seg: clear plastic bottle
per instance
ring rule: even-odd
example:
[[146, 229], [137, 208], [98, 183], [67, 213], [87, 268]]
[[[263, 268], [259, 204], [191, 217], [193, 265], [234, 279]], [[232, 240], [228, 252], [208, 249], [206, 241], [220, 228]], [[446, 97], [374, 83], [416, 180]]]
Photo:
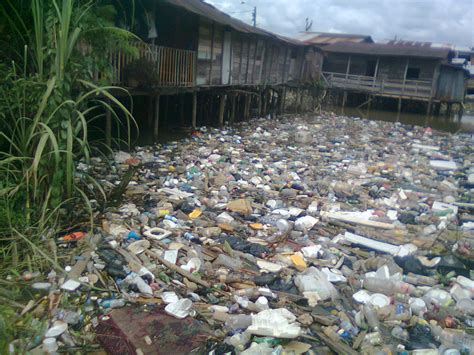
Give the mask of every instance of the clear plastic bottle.
[[436, 279], [435, 278], [416, 274], [410, 273], [407, 275], [403, 276], [403, 281], [404, 281], [411, 284], [421, 286], [433, 286], [437, 284], [438, 283]]
[[371, 277], [366, 277], [363, 281], [362, 286], [366, 289], [372, 292], [376, 293], [380, 293], [384, 294], [388, 296], [392, 296], [397, 293], [410, 294], [414, 294], [416, 290], [414, 286], [408, 283], [401, 281], [386, 279]]
[[219, 254], [219, 255], [213, 263], [213, 265], [220, 265], [228, 268], [232, 270], [236, 271], [242, 268], [243, 264], [241, 260], [232, 258], [224, 254]]
[[363, 312], [368, 325], [371, 328], [376, 332], [379, 330], [379, 321], [377, 313], [375, 309], [372, 305], [366, 303], [363, 307]]
[[467, 350], [470, 354], [474, 353], [474, 337], [468, 334], [463, 331], [449, 330], [441, 328], [439, 325], [435, 325], [431, 324], [431, 328], [432, 332], [436, 337], [444, 346], [449, 347], [453, 347], [457, 348], [461, 350]]
[[227, 320], [225, 323], [226, 327], [232, 330], [239, 329], [245, 329], [249, 327], [252, 323], [252, 317], [249, 315], [231, 315]]
[[106, 300], [103, 300], [100, 304], [102, 307], [107, 308], [117, 308], [125, 306], [125, 302], [126, 303], [124, 299], [110, 299]]

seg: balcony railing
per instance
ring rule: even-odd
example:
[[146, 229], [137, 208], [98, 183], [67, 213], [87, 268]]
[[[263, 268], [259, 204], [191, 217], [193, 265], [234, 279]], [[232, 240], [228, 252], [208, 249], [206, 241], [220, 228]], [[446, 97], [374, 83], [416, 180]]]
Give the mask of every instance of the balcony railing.
[[386, 96], [424, 98], [430, 98], [432, 93], [432, 80], [405, 80], [385, 79], [367, 76], [353, 75], [348, 75], [341, 73], [327, 72], [323, 72], [323, 78], [328, 85], [328, 86], [352, 90], [356, 90]]
[[195, 85], [196, 55], [195, 51], [172, 48], [143, 43], [137, 43], [136, 46], [138, 50], [138, 58], [121, 52], [113, 53], [110, 58], [113, 67], [112, 80], [112, 84], [117, 85], [127, 85], [130, 79], [131, 74], [126, 74], [129, 66], [135, 61], [141, 59], [145, 59], [154, 65], [155, 72], [155, 77], [153, 81], [153, 85], [159, 87], [191, 87]]

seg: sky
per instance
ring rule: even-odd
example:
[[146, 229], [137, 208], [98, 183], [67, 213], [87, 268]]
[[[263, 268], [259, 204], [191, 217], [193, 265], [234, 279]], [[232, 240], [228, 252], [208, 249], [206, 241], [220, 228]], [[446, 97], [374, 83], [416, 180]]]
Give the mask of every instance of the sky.
[[[370, 35], [377, 41], [393, 39], [411, 40], [454, 44], [460, 46], [474, 47], [474, 0], [247, 0], [248, 4], [257, 5], [257, 25], [268, 30], [291, 37], [304, 30], [306, 17], [313, 21], [312, 31], [325, 32], [354, 33]], [[221, 10], [251, 24], [252, 12], [252, 6], [245, 4], [241, 4], [241, 0], [205, 0]]]

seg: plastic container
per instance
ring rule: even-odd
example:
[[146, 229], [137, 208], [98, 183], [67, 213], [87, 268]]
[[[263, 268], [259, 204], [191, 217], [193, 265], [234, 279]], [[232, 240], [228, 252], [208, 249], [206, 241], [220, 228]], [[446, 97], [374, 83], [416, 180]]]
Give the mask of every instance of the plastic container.
[[260, 296], [255, 302], [255, 304], [259, 311], [263, 311], [264, 310], [269, 309], [268, 301], [266, 297], [262, 296]]
[[58, 346], [56, 339], [57, 338], [51, 337], [49, 338], [45, 338], [43, 341], [43, 350], [44, 350], [46, 354], [57, 354]]
[[165, 312], [177, 318], [181, 319], [186, 318], [189, 314], [191, 310], [192, 306], [192, 301], [186, 298], [184, 298], [174, 303], [168, 304], [165, 308]]

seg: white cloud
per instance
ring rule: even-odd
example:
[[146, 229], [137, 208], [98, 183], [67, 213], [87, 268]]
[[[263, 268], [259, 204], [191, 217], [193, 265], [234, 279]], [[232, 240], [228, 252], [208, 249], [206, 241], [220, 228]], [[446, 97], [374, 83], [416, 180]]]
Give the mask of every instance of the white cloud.
[[[312, 31], [354, 33], [372, 35], [375, 40], [393, 39], [395, 36], [400, 39], [449, 43], [465, 46], [474, 46], [474, 0], [247, 0], [248, 4], [257, 5], [257, 21], [258, 25], [268, 30], [287, 36], [292, 36], [304, 29], [306, 16], [313, 20]], [[218, 8], [228, 13], [239, 12], [231, 15], [251, 24], [252, 8], [247, 5], [241, 4], [241, 0], [205, 0]]]

